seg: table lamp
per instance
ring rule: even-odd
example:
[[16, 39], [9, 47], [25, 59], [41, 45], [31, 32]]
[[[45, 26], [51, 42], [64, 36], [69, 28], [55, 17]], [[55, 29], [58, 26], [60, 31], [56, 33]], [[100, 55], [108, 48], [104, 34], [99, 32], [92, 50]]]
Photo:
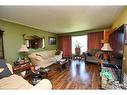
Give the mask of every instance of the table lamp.
[[27, 47], [25, 46], [27, 45], [21, 45], [20, 50], [19, 48], [19, 52], [23, 53], [23, 58], [25, 63], [26, 52], [28, 52], [29, 51]]
[[21, 45], [21, 49], [20, 47], [19, 52], [24, 52], [24, 53], [29, 51], [27, 47], [25, 46], [27, 45]]
[[101, 50], [104, 51], [103, 58], [104, 60], [108, 60], [109, 62], [110, 58], [109, 52], [113, 51], [113, 50], [110, 45], [109, 43], [104, 43], [103, 48], [102, 46]]

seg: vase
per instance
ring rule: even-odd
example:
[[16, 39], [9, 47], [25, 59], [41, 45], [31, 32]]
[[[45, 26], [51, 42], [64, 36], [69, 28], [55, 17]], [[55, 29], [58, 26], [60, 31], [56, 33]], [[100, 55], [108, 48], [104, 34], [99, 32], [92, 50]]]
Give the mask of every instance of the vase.
[[76, 55], [80, 55], [80, 51], [81, 52], [80, 48], [75, 48], [75, 51]]

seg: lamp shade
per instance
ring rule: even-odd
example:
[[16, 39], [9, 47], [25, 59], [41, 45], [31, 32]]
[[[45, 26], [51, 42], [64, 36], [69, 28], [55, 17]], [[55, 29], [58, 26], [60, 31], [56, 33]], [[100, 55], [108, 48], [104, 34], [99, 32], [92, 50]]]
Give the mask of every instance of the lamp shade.
[[109, 43], [104, 43], [103, 47], [100, 49], [103, 51], [113, 51], [113, 50], [110, 45]]
[[20, 47], [19, 52], [28, 52], [29, 51], [27, 47], [25, 46], [27, 45], [21, 45], [21, 49]]

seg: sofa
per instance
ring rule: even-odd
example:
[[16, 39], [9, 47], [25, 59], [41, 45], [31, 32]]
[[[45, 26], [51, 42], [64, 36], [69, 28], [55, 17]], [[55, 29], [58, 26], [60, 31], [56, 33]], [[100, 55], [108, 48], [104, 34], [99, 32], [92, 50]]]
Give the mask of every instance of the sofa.
[[0, 80], [0, 89], [20, 89], [18, 90], [23, 89], [32, 89], [30, 90], [35, 89], [48, 89], [46, 90], [50, 89], [48, 90], [52, 89], [52, 85], [50, 81], [47, 79], [42, 79], [39, 83], [34, 86], [32, 85], [27, 81], [20, 76], [19, 76], [15, 74], [13, 74], [12, 68], [10, 64], [7, 64], [7, 66], [12, 74], [9, 76], [5, 77], [1, 79]]
[[85, 63], [90, 63], [97, 64], [101, 61], [99, 60], [102, 59], [103, 55], [102, 57], [103, 52], [96, 49], [92, 49], [94, 50], [88, 50], [90, 51], [83, 52], [83, 56], [85, 61]]
[[34, 52], [28, 55], [28, 56], [30, 59], [33, 65], [38, 67], [41, 68], [39, 67], [45, 68], [52, 65], [52, 64], [57, 63], [55, 62], [59, 60], [63, 58], [62, 57], [63, 52], [62, 51], [58, 54], [55, 53], [58, 51], [54, 50], [48, 50], [50, 51], [46, 51]]

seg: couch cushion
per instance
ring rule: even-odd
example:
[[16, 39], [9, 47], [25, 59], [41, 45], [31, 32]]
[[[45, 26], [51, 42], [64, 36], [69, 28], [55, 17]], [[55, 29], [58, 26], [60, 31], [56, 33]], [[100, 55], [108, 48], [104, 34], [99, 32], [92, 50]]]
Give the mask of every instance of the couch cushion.
[[88, 51], [86, 52], [87, 56], [92, 56], [92, 53]]
[[100, 61], [94, 56], [87, 56], [86, 61], [92, 63], [98, 63]]
[[39, 61], [40, 59], [41, 61], [41, 57], [40, 54], [36, 53], [38, 52], [33, 52], [35, 53], [31, 53], [31, 54], [27, 56], [31, 59], [35, 59]]
[[98, 59], [102, 59], [102, 55], [104, 53], [102, 51], [98, 51], [97, 53], [96, 51], [95, 57]]
[[15, 75], [11, 75], [11, 76], [0, 79], [0, 89], [29, 89], [33, 87], [31, 84], [30, 84], [24, 79], [20, 76], [13, 74]]
[[90, 55], [95, 56], [96, 52], [98, 52], [98, 50], [96, 49], [91, 49], [93, 50], [89, 50], [86, 52]]
[[4, 60], [2, 59], [0, 59], [0, 79], [6, 77], [10, 76], [12, 74], [8, 67], [7, 66]]
[[[47, 51], [35, 52], [29, 55], [29, 57], [31, 60], [33, 65], [40, 67], [46, 67], [51, 65], [56, 62], [55, 54], [56, 50], [49, 50], [51, 51]], [[61, 55], [59, 56], [62, 56], [62, 52]], [[39, 60], [38, 61], [38, 59], [39, 59]]]
[[57, 51], [54, 50], [50, 50], [52, 51], [46, 51], [38, 52], [37, 54], [41, 56], [43, 60], [44, 59], [47, 59], [51, 57], [54, 57], [55, 56], [55, 52]]
[[45, 63], [39, 65], [37, 66], [45, 68], [52, 65], [54, 63], [52, 62], [48, 63], [49, 64]]

